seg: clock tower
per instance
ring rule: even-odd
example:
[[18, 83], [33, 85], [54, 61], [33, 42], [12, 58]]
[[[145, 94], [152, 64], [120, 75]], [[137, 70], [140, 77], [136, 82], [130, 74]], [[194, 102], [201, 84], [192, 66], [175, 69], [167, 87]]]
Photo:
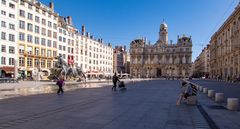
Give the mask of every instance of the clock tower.
[[164, 21], [160, 26], [159, 38], [159, 42], [162, 44], [163, 44], [167, 45], [168, 43], [168, 27], [166, 23]]

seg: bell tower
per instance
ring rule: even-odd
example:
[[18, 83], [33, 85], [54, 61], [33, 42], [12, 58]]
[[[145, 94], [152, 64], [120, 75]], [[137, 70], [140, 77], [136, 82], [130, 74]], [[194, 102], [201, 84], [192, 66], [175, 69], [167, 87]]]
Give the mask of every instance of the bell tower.
[[164, 21], [160, 26], [159, 39], [159, 41], [163, 44], [167, 45], [168, 43], [168, 27], [166, 23]]

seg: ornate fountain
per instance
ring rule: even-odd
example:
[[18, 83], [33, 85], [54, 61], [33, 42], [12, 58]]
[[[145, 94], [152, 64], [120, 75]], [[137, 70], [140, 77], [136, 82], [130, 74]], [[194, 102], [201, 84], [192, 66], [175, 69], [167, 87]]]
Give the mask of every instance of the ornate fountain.
[[68, 80], [74, 78], [78, 78], [82, 77], [86, 79], [85, 75], [82, 71], [81, 67], [77, 66], [71, 66], [66, 63], [63, 58], [62, 55], [57, 56], [59, 57], [55, 57], [57, 58], [57, 62], [55, 63], [55, 67], [51, 69], [51, 75], [49, 77], [50, 80], [53, 80], [59, 77], [60, 76], [64, 76], [66, 80]]

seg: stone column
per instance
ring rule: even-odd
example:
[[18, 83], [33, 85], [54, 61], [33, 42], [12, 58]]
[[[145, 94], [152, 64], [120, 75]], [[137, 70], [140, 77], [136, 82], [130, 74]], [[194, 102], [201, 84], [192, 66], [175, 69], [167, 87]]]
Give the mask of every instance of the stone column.
[[185, 54], [182, 59], [182, 63], [185, 64], [186, 63], [186, 59]]
[[15, 59], [14, 62], [14, 78], [17, 79], [18, 77], [18, 69], [19, 65], [18, 62], [19, 64], [18, 59]]

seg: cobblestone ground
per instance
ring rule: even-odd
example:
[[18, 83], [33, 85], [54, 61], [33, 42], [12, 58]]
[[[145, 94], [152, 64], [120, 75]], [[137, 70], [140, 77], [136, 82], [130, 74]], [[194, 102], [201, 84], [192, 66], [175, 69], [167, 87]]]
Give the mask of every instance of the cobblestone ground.
[[63, 95], [50, 94], [46, 94], [22, 97], [3, 100], [0, 101], [0, 129], [9, 129], [7, 128], [16, 129], [193, 129], [197, 127], [195, 122], [200, 116], [196, 106], [190, 106], [183, 104], [179, 106], [175, 106], [180, 90], [180, 85], [179, 81], [174, 81], [156, 80], [154, 81], [146, 81], [127, 84], [127, 91], [122, 91], [112, 92], [110, 86], [95, 88], [86, 88], [67, 92]]

